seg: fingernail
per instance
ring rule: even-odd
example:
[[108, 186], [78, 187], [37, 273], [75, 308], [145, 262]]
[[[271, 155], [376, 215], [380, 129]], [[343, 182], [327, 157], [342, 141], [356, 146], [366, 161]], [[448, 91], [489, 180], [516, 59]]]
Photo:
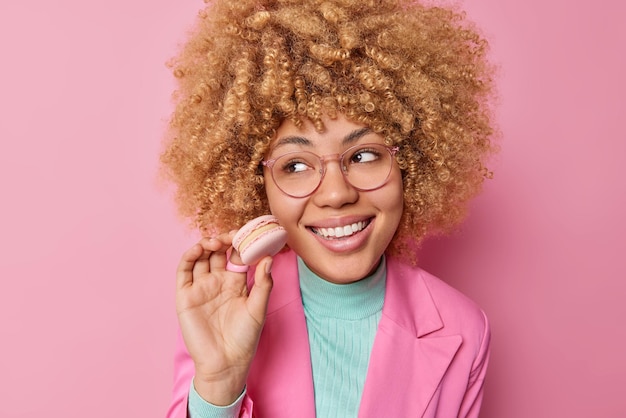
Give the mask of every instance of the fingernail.
[[270, 261], [266, 263], [265, 270], [266, 274], [270, 274], [271, 272], [273, 261], [274, 260], [270, 260]]

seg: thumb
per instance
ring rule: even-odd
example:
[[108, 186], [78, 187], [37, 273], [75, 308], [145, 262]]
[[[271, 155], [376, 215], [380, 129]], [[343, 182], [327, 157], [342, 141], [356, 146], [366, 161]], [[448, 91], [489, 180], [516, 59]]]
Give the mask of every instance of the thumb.
[[254, 283], [249, 293], [248, 301], [248, 305], [251, 313], [260, 323], [264, 322], [266, 312], [269, 298], [273, 285], [273, 279], [271, 275], [271, 269], [273, 262], [272, 256], [265, 257], [257, 264], [254, 276]]

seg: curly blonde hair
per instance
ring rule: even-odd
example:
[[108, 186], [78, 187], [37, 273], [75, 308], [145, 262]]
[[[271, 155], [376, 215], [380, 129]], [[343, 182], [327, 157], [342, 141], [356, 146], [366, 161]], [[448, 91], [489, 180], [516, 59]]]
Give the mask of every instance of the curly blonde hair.
[[280, 123], [288, 119], [299, 125], [306, 117], [322, 132], [324, 115], [333, 118], [340, 113], [356, 123], [364, 124], [383, 136], [388, 145], [400, 146], [397, 160], [402, 172], [404, 192], [404, 213], [389, 251], [406, 256], [410, 245], [420, 242], [427, 234], [449, 231], [465, 217], [467, 203], [480, 189], [485, 177], [490, 175], [484, 163], [494, 148], [490, 105], [493, 68], [487, 60], [487, 43], [461, 12], [437, 7], [428, 7], [411, 0], [215, 0], [200, 12], [198, 22], [178, 56], [170, 64], [179, 83], [165, 151], [160, 158], [167, 176], [177, 185], [176, 198], [181, 214], [189, 218], [206, 234], [235, 229], [254, 216], [270, 212], [260, 165]]

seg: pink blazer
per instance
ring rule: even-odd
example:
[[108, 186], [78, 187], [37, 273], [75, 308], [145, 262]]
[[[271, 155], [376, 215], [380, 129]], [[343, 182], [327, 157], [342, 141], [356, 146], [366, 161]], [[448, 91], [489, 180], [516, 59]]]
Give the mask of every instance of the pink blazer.
[[[385, 303], [373, 347], [359, 412], [360, 418], [399, 417], [426, 417], [431, 418], [478, 417], [489, 353], [490, 331], [486, 316], [475, 303], [442, 281], [422, 270], [388, 258]], [[294, 252], [286, 252], [275, 257], [273, 268], [274, 287], [270, 299], [266, 321], [247, 383], [247, 391], [240, 417], [275, 418], [289, 417], [315, 418], [315, 408], [309, 346], [304, 313], [297, 276], [297, 264]], [[172, 403], [167, 418], [186, 418], [187, 393], [194, 373], [194, 365], [180, 337], [175, 358], [175, 383]]]

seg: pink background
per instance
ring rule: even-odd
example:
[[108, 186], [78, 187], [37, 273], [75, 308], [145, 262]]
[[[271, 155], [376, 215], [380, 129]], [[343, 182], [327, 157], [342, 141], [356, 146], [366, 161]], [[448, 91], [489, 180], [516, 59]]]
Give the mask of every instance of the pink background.
[[[177, 219], [168, 195], [158, 188], [155, 175], [161, 135], [171, 107], [172, 78], [164, 65], [201, 6], [201, 1], [147, 0], [95, 2], [63, 0], [26, 2], [3, 1], [0, 7], [0, 200], [0, 417], [163, 417], [170, 398], [175, 317], [173, 299], [174, 270], [180, 253], [196, 240]], [[493, 58], [501, 66], [499, 119], [503, 137], [501, 154], [493, 164], [497, 175], [475, 202], [469, 220], [457, 235], [428, 242], [421, 251], [424, 266], [477, 300], [489, 314], [493, 328], [493, 350], [483, 417], [626, 417], [626, 301], [624, 245], [626, 198], [623, 170], [626, 165], [624, 54], [626, 41], [625, 8], [618, 0], [601, 2], [466, 0], [464, 5], [492, 42]]]

